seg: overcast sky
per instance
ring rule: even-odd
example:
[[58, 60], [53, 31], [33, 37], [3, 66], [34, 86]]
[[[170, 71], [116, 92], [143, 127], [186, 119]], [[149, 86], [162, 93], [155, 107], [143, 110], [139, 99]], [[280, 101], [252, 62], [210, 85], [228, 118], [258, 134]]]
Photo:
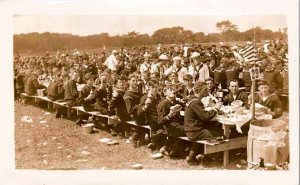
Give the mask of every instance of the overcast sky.
[[77, 16], [67, 16], [45, 15], [40, 16], [36, 15], [19, 15], [14, 17], [14, 34], [37, 32], [45, 32], [68, 33], [82, 36], [106, 32], [111, 35], [124, 34], [131, 31], [135, 31], [152, 35], [154, 31], [161, 28], [177, 26], [181, 26], [194, 32], [201, 32], [208, 33], [217, 32], [216, 23], [225, 20], [229, 20], [238, 26], [239, 31], [244, 31], [253, 27], [254, 26], [260, 26], [265, 29], [269, 29], [276, 31], [280, 28], [287, 27], [286, 16], [282, 15], [272, 15], [260, 16], [256, 15], [230, 16], [145, 16], [121, 15], [123, 16], [113, 15], [95, 16], [91, 15], [87, 16], [83, 15]]

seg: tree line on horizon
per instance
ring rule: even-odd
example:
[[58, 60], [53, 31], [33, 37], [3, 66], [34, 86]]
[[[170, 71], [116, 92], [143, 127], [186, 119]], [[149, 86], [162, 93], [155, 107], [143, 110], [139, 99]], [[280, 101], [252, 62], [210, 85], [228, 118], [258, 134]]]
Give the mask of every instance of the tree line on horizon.
[[216, 23], [219, 33], [212, 33], [206, 34], [203, 32], [196, 32], [194, 33], [190, 30], [186, 30], [182, 27], [178, 26], [169, 28], [162, 28], [155, 31], [152, 35], [139, 33], [135, 31], [129, 32], [127, 34], [111, 36], [107, 33], [103, 33], [85, 36], [81, 36], [69, 34], [53, 33], [48, 32], [40, 33], [35, 32], [26, 34], [14, 34], [14, 52], [22, 53], [41, 52], [72, 49], [87, 49], [102, 48], [105, 46], [106, 48], [113, 47], [127, 47], [151, 45], [162, 44], [183, 44], [219, 42], [229, 42], [252, 41], [254, 40], [254, 31], [255, 33], [255, 41], [258, 42], [262, 40], [271, 40], [279, 38], [286, 38], [287, 27], [274, 32], [269, 29], [264, 29], [258, 26], [242, 32], [239, 31], [237, 26], [229, 21], [227, 20]]

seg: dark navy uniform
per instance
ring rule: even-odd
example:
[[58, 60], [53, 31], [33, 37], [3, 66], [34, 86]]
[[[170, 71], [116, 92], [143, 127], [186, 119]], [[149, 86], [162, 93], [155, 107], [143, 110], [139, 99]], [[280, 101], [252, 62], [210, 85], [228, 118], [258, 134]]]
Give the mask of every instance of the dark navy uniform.
[[222, 89], [226, 89], [227, 88], [227, 84], [226, 71], [224, 67], [219, 66], [213, 71], [214, 75], [214, 82], [215, 86], [218, 86], [220, 83], [222, 87]]
[[65, 87], [64, 88], [64, 100], [65, 100], [67, 105], [71, 107], [74, 106], [79, 105], [79, 101], [78, 103], [77, 99], [79, 96], [79, 92], [77, 90], [76, 82], [74, 80], [70, 79], [67, 83]]
[[[140, 101], [140, 100], [142, 96], [141, 92], [137, 91], [129, 90], [125, 92], [124, 99], [128, 113], [132, 120], [139, 122], [138, 109]], [[132, 128], [133, 132], [132, 138], [134, 143], [135, 148], [136, 147], [139, 147], [138, 141], [143, 142], [145, 137], [145, 133], [144, 129], [138, 128]]]
[[278, 90], [282, 89], [283, 81], [283, 79], [279, 71], [275, 69], [275, 68], [271, 66], [267, 66], [263, 74], [264, 74], [264, 78], [268, 83], [270, 87], [271, 90], [274, 91], [280, 91]]
[[184, 145], [183, 141], [178, 139], [177, 137], [185, 136], [183, 120], [183, 118], [180, 114], [180, 112], [178, 112], [175, 116], [171, 117], [167, 117], [170, 111], [171, 106], [177, 105], [175, 101], [170, 101], [169, 99], [165, 98], [159, 103], [158, 108], [158, 124], [163, 125], [169, 137], [168, 137], [165, 145], [167, 149], [167, 150], [171, 151], [170, 156], [171, 156], [175, 157], [180, 155], [180, 151], [181, 153]]
[[25, 88], [25, 92], [28, 93], [26, 94], [30, 96], [37, 95], [37, 89], [41, 89], [45, 87], [39, 84], [37, 78], [38, 80], [38, 76], [36, 74], [32, 74], [27, 78]]
[[[189, 98], [187, 103], [186, 105], [184, 119], [184, 129], [188, 138], [193, 141], [201, 140], [205, 140], [213, 138], [214, 136], [218, 136], [222, 135], [221, 132], [221, 128], [217, 127], [219, 126], [213, 123], [215, 122], [209, 122], [210, 119], [214, 117], [217, 113], [217, 111], [215, 110], [207, 111], [206, 112], [203, 104], [199, 98], [193, 95]], [[199, 145], [195, 142], [194, 144], [193, 142], [190, 150], [189, 157], [193, 160], [198, 153]], [[199, 151], [202, 152], [204, 151]]]
[[282, 114], [282, 105], [280, 100], [278, 96], [274, 93], [270, 95], [269, 96], [266, 100], [263, 100], [261, 95], [259, 94], [261, 93], [256, 93], [255, 98], [255, 103], [258, 103], [266, 107], [270, 108], [271, 111], [275, 112], [275, 116], [273, 116], [273, 119], [276, 118], [280, 117]]
[[248, 94], [246, 92], [238, 91], [235, 99], [233, 95], [231, 92], [224, 97], [223, 100], [223, 104], [225, 105], [229, 104], [230, 105], [233, 101], [238, 100], [242, 101], [243, 102], [243, 106], [247, 105], [248, 103]]

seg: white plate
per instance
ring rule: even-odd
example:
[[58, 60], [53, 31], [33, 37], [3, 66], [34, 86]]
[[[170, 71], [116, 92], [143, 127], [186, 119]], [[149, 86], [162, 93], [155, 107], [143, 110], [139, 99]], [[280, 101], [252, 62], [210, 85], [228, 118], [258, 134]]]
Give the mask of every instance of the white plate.
[[135, 169], [142, 169], [143, 168], [143, 164], [137, 164], [139, 163], [135, 164], [134, 164], [130, 166], [130, 168]]
[[163, 154], [159, 153], [154, 153], [156, 154], [152, 154], [151, 157], [151, 158], [155, 159], [159, 159], [163, 157]]

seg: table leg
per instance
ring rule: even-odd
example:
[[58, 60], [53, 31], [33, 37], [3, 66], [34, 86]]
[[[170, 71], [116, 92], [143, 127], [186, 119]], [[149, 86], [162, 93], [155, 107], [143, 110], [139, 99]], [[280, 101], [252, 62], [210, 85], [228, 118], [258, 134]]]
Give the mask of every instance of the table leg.
[[[224, 168], [226, 168], [228, 164], [229, 160], [229, 150], [225, 150], [223, 154], [223, 164]], [[229, 125], [223, 125], [223, 130], [225, 138], [223, 139], [229, 139], [230, 129], [229, 130]]]

